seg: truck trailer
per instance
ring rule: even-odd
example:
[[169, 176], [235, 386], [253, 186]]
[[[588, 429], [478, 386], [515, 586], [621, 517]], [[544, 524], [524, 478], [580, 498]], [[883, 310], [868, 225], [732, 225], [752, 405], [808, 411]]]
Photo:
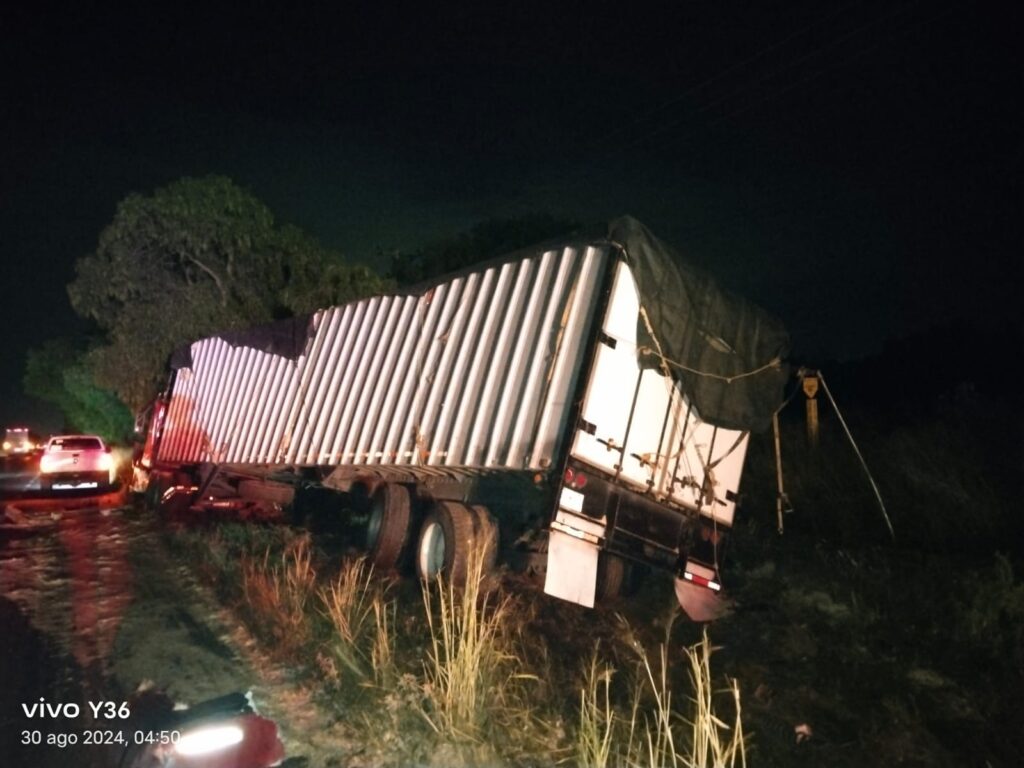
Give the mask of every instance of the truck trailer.
[[630, 568], [647, 566], [673, 574], [682, 607], [697, 621], [713, 617], [721, 584], [721, 547], [734, 520], [750, 430], [766, 428], [783, 397], [787, 336], [777, 319], [726, 292], [633, 219], [624, 217], [611, 222], [606, 234], [547, 243], [482, 263], [407, 292], [377, 296], [252, 329], [226, 332], [194, 342], [172, 354], [168, 384], [145, 416], [145, 442], [136, 466], [155, 503], [215, 504], [236, 496], [287, 504], [298, 489], [316, 486], [339, 494], [338, 511], [363, 498], [366, 552], [377, 568], [389, 569], [412, 563], [420, 577], [465, 578], [472, 551], [542, 574], [546, 593], [587, 607], [617, 592]]

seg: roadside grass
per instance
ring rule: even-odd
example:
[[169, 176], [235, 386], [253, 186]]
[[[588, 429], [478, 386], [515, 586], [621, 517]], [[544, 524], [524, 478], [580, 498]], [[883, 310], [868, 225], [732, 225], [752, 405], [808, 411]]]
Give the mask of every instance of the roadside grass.
[[[878, 484], [895, 529], [896, 541], [891, 541], [866, 478], [832, 416], [824, 412], [818, 449], [808, 446], [801, 413], [782, 422], [782, 448], [787, 494], [795, 511], [785, 516], [785, 534], [776, 533], [774, 459], [770, 434], [753, 438], [743, 485], [747, 502], [733, 535], [726, 580], [740, 603], [737, 612], [714, 629], [716, 640], [725, 646], [723, 661], [754, 695], [745, 699], [744, 722], [757, 733], [755, 760], [772, 765], [800, 764], [800, 752], [816, 751], [824, 765], [858, 766], [871, 754], [886, 755], [886, 762], [935, 765], [1010, 764], [1024, 746], [1024, 710], [1019, 695], [1024, 679], [1024, 570], [1019, 505], [1013, 494], [1011, 411], [945, 399], [902, 414], [850, 410], [845, 415]], [[815, 736], [797, 743], [793, 728], [806, 722]]]
[[[706, 627], [698, 643], [680, 648], [678, 658], [670, 648], [671, 622], [666, 628], [666, 637], [658, 647], [654, 659], [626, 621], [620, 617], [625, 639], [635, 654], [634, 666], [627, 672], [626, 707], [616, 707], [611, 684], [617, 670], [600, 657], [596, 648], [583, 672], [575, 747], [575, 763], [579, 766], [645, 768], [732, 768], [746, 765], [746, 742], [742, 725], [738, 681], [729, 679], [727, 689], [719, 690], [714, 687], [710, 661], [713, 650]], [[679, 706], [670, 675], [677, 661], [687, 668], [686, 704]], [[728, 725], [718, 713], [724, 704], [733, 711], [733, 725]]]
[[272, 557], [272, 550], [269, 546], [261, 554], [244, 556], [242, 562], [242, 603], [247, 621], [255, 633], [283, 653], [302, 649], [308, 640], [311, 630], [307, 617], [309, 606], [315, 594], [317, 575], [312, 563], [312, 555], [309, 536], [294, 538], [279, 556]]
[[[332, 566], [308, 538], [287, 528], [254, 530], [221, 523], [202, 533], [185, 530], [174, 533], [175, 547], [225, 600], [269, 652], [321, 686], [324, 705], [343, 702], [350, 728], [361, 741], [370, 765], [537, 765], [717, 766], [731, 763], [692, 762], [690, 723], [721, 726], [696, 706], [707, 698], [699, 687], [673, 699], [669, 680], [674, 666], [684, 670], [692, 650], [681, 649], [670, 662], [665, 643], [650, 657], [644, 646], [652, 632], [623, 631], [622, 625], [564, 638], [553, 638], [538, 630], [547, 600], [534, 592], [522, 593], [485, 574], [478, 554], [471, 555], [468, 581], [460, 586], [441, 579], [420, 585], [418, 598], [389, 577], [381, 578], [363, 557], [347, 557]], [[590, 668], [563, 667], [549, 657], [549, 646], [565, 643], [578, 660], [590, 652]], [[612, 691], [613, 664], [624, 666], [621, 690]], [[573, 620], [586, 621], [590, 615], [582, 612]]]
[[[607, 609], [590, 611], [548, 599], [515, 574], [471, 579], [463, 590], [442, 582], [422, 585], [384, 578], [356, 556], [327, 552], [316, 539], [300, 557], [302, 532], [283, 526], [217, 524], [198, 532], [186, 529], [171, 534], [177, 551], [273, 652], [320, 689], [319, 704], [335, 710], [362, 750], [354, 765], [443, 765], [690, 766], [915, 764], [919, 765], [1008, 764], [1024, 749], [1024, 708], [1019, 705], [1024, 678], [1024, 585], [1015, 509], [984, 450], [964, 448], [960, 422], [890, 424], [847, 414], [896, 526], [897, 542], [892, 544], [859, 465], [825, 416], [818, 451], [808, 449], [799, 420], [783, 423], [783, 456], [789, 496], [795, 507], [780, 538], [775, 528], [772, 442], [759, 435], [752, 444], [743, 490], [746, 500], [730, 541], [724, 576], [738, 608], [704, 635], [694, 625], [664, 619], [662, 608], [674, 603], [669, 583], [649, 582], [643, 593], [617, 605], [629, 624]], [[286, 631], [297, 621], [309, 629]]]
[[389, 597], [392, 582], [375, 578], [373, 566], [363, 556], [343, 560], [336, 576], [316, 591], [320, 610], [332, 629], [326, 652], [335, 669], [339, 664], [363, 683], [371, 676], [376, 684], [385, 685], [394, 679], [395, 618], [397, 606]]

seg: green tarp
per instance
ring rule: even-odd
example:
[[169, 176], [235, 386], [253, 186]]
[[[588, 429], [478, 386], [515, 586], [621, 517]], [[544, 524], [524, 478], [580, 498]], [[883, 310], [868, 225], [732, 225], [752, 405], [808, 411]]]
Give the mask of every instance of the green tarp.
[[643, 311], [638, 321], [638, 354], [643, 367], [667, 368], [703, 420], [724, 428], [759, 431], [770, 426], [772, 414], [782, 403], [784, 386], [790, 373], [783, 361], [788, 352], [788, 335], [779, 320], [748, 301], [720, 289], [711, 277], [690, 265], [677, 251], [660, 241], [636, 220], [628, 216], [615, 219], [609, 226], [608, 240], [622, 248], [633, 271]]

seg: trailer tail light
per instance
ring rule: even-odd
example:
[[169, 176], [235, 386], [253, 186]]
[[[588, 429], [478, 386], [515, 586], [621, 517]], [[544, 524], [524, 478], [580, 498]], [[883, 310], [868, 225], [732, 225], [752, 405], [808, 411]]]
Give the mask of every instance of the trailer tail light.
[[572, 488], [581, 490], [587, 485], [587, 476], [581, 471], [575, 471], [571, 468], [567, 467], [565, 473], [565, 484]]

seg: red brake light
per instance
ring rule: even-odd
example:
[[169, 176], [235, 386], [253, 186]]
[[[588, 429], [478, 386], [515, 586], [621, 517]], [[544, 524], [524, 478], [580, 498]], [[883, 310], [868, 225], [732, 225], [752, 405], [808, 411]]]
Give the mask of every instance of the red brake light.
[[565, 471], [564, 478], [565, 485], [571, 488], [581, 490], [587, 485], [587, 478], [582, 471], [577, 470], [567, 467]]

